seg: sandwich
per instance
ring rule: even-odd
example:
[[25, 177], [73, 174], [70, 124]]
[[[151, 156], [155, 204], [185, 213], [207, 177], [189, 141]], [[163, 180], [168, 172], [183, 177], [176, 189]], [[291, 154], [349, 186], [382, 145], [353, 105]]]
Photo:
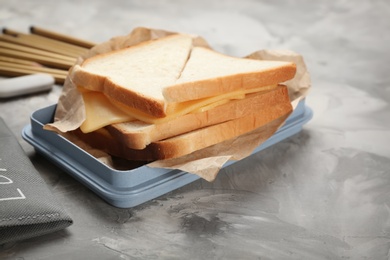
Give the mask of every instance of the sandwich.
[[207, 47], [195, 45], [193, 36], [182, 34], [174, 34], [157, 39], [144, 42], [125, 48], [94, 56], [75, 66], [71, 69], [69, 77], [83, 97], [86, 119], [73, 133], [91, 146], [101, 149], [114, 156], [129, 160], [150, 161], [178, 158], [251, 132], [278, 119], [287, 117], [292, 111], [288, 90], [282, 83], [293, 78], [296, 72], [296, 66], [293, 62], [256, 60], [229, 56], [215, 51]]

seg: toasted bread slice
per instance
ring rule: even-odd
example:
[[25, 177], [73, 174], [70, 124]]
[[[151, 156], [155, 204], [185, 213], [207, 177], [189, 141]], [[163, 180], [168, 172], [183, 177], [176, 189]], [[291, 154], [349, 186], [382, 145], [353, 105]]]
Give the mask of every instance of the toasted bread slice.
[[151, 161], [163, 159], [168, 159], [180, 157], [210, 146], [226, 141], [252, 131], [282, 117], [286, 118], [291, 113], [292, 109], [290, 102], [283, 102], [276, 105], [270, 106], [254, 113], [242, 117], [206, 127], [167, 139], [151, 143], [145, 149], [139, 150], [128, 148], [122, 141], [115, 138], [105, 129], [85, 134], [80, 131], [75, 131], [75, 134], [80, 138], [93, 147], [103, 150], [112, 155], [130, 160], [141, 161]]
[[273, 106], [282, 103], [289, 102], [288, 91], [286, 86], [278, 86], [270, 91], [247, 94], [245, 98], [230, 101], [226, 103], [209, 109], [203, 112], [192, 113], [181, 116], [167, 122], [156, 124], [149, 124], [138, 120], [130, 122], [113, 124], [105, 128], [117, 139], [122, 141], [127, 147], [135, 149], [143, 149], [150, 143], [175, 136], [208, 126], [238, 118], [255, 113], [269, 106]]
[[77, 85], [90, 90], [102, 92], [110, 98], [130, 107], [155, 117], [165, 117], [169, 111], [175, 111], [170, 107], [176, 107], [178, 103], [214, 96], [241, 89], [265, 87], [283, 82], [294, 77], [296, 68], [294, 63], [281, 61], [263, 61], [232, 57], [224, 55], [203, 47], [193, 47], [193, 39], [186, 35], [176, 34], [156, 40], [149, 41], [127, 48], [95, 56], [86, 60], [80, 65], [74, 66], [70, 74], [71, 80]]
[[269, 86], [281, 83], [293, 78], [296, 72], [296, 66], [293, 62], [277, 61], [270, 61], [231, 57], [203, 47], [194, 47], [182, 73], [174, 85], [163, 87], [163, 94], [168, 102], [185, 102], [185, 101], [219, 95], [241, 89], [249, 89]]
[[80, 65], [74, 66], [70, 74], [71, 79], [77, 86], [85, 88], [89, 90], [102, 92], [113, 99], [126, 105], [137, 109], [157, 117], [161, 117], [165, 116], [165, 111], [166, 103], [162, 94], [161, 87], [174, 84], [181, 73], [184, 66], [187, 61], [191, 51], [193, 39], [189, 36], [183, 35], [171, 35], [158, 40], [152, 40], [130, 47], [107, 53], [94, 56], [86, 60]]

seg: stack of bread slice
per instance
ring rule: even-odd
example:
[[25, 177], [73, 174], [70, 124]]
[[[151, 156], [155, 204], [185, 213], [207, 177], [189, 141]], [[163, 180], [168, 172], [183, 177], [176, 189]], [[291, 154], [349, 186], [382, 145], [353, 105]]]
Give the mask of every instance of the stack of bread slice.
[[113, 155], [130, 160], [150, 161], [164, 159], [177, 158], [253, 131], [281, 117], [288, 115], [292, 111], [287, 88], [282, 83], [293, 78], [296, 71], [295, 63], [280, 61], [265, 61], [233, 57], [222, 54], [206, 47], [195, 46], [192, 36], [180, 34], [175, 34], [165, 37], [148, 41], [126, 48], [94, 56], [73, 67], [70, 73], [70, 78], [82, 94], [85, 106], [86, 119], [75, 133], [86, 142]]

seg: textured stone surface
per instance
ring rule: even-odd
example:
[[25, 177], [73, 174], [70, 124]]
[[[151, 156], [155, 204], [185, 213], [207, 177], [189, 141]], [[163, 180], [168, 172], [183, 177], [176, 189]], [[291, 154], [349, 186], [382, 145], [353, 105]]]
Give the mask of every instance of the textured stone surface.
[[58, 197], [74, 220], [74, 224], [67, 230], [9, 245], [0, 252], [1, 259], [388, 259], [390, 247], [390, 219], [389, 215], [390, 187], [390, 69], [390, 5], [388, 1], [311, 1], [307, 0], [275, 1], [214, 1], [121, 1], [117, 0], [105, 1], [3, 1], [0, 10], [0, 25], [25, 32], [29, 26], [34, 25], [98, 42], [130, 32], [136, 25], [199, 34], [206, 38], [215, 49], [233, 55], [242, 56], [259, 49], [290, 49], [303, 54], [312, 78], [312, 88], [306, 102], [314, 110], [314, 116], [301, 133], [221, 171], [216, 181], [209, 183], [200, 180], [133, 209], [120, 209], [110, 206], [78, 182], [34, 152], [31, 146], [22, 140], [19, 133], [28, 122], [30, 113], [39, 108], [55, 103], [62, 88], [57, 85], [51, 92], [0, 101], [0, 115], [17, 135], [22, 145], [56, 197]]

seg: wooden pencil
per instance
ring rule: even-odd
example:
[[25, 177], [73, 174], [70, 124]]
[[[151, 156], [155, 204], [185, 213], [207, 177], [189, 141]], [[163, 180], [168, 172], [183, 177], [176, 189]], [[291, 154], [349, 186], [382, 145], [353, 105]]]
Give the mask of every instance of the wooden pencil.
[[47, 57], [50, 57], [54, 59], [62, 60], [70, 62], [75, 62], [76, 58], [63, 55], [43, 50], [41, 50], [34, 48], [13, 43], [9, 42], [1, 42], [0, 40], [0, 47], [13, 50], [18, 51], [25, 53], [30, 53], [40, 55]]
[[56, 39], [47, 37], [37, 34], [28, 34], [21, 32], [16, 31], [8, 28], [3, 28], [3, 34], [18, 38], [34, 41], [39, 42], [45, 44], [59, 46], [62, 48], [79, 52], [84, 52], [89, 48], [81, 47], [81, 46], [66, 42], [59, 39]]
[[69, 61], [61, 60], [50, 57], [43, 56], [31, 53], [27, 53], [13, 50], [0, 47], [0, 55], [5, 56], [7, 56], [13, 58], [23, 59], [33, 61], [47, 66], [64, 69], [69, 69], [74, 63], [75, 62]]
[[18, 64], [26, 65], [36, 67], [42, 67], [42, 65], [36, 62], [28, 60], [18, 58], [14, 58], [6, 56], [1, 56], [0, 54], [0, 61], [11, 63]]
[[47, 37], [53, 39], [83, 47], [87, 48], [91, 48], [97, 44], [95, 43], [66, 35], [65, 34], [61, 34], [56, 32], [45, 29], [35, 26], [31, 26], [30, 29], [30, 33], [35, 34]]
[[20, 36], [16, 37], [9, 35], [4, 34], [0, 36], [0, 41], [4, 41], [13, 43], [38, 49], [60, 54], [67, 56], [76, 58], [78, 57], [87, 51], [87, 49], [75, 49], [71, 46], [67, 46], [60, 42], [52, 42], [41, 39], [34, 35], [30, 36]]

